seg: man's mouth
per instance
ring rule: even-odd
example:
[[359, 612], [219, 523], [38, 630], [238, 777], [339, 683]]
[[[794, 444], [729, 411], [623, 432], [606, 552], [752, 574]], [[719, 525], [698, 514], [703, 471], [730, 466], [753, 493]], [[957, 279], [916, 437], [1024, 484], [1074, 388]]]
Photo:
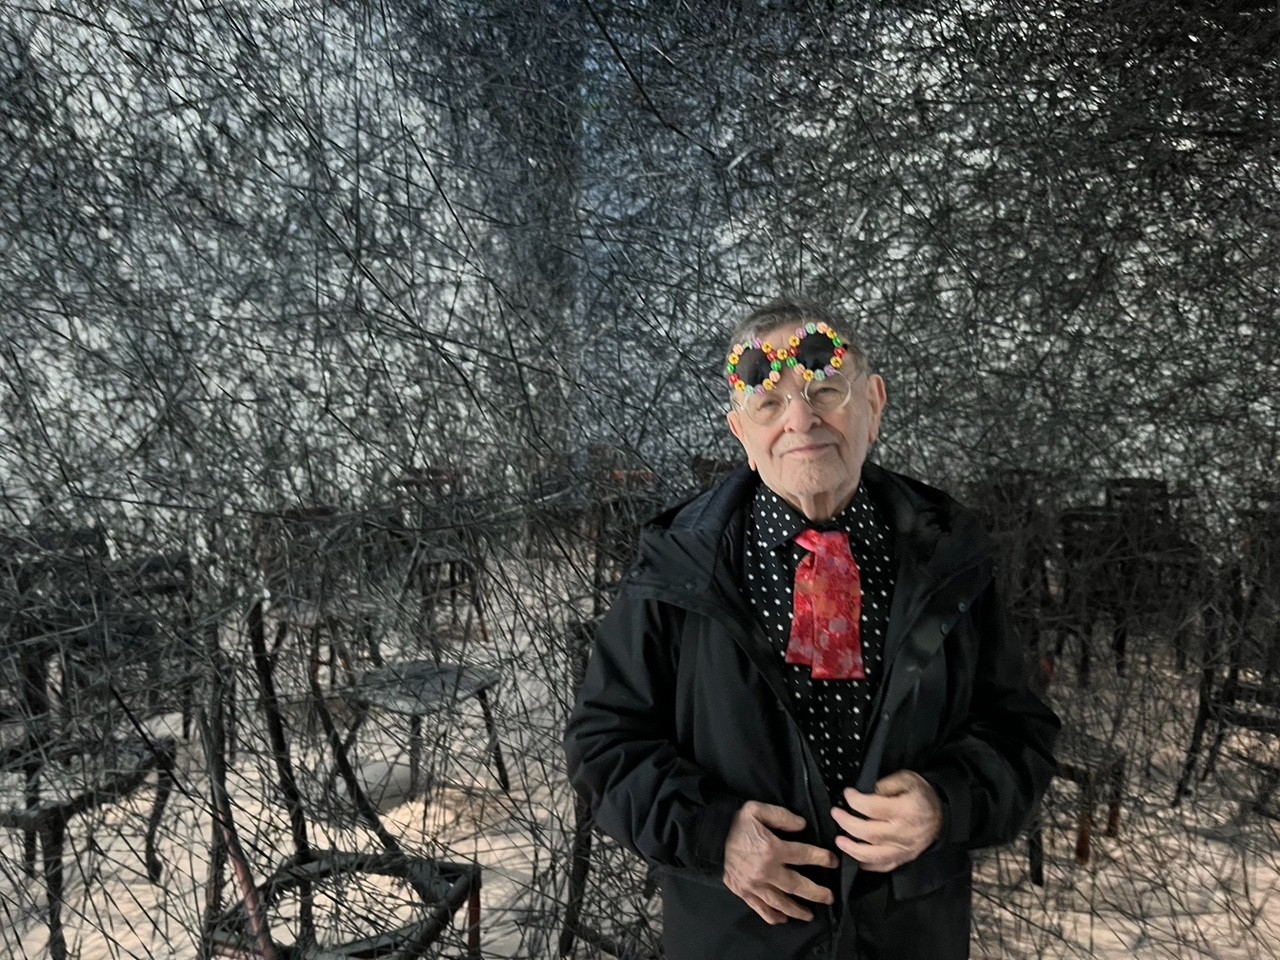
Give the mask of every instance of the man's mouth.
[[793, 447], [783, 451], [782, 456], [794, 455], [801, 456], [814, 456], [824, 452], [833, 445], [829, 443], [811, 443], [800, 446]]

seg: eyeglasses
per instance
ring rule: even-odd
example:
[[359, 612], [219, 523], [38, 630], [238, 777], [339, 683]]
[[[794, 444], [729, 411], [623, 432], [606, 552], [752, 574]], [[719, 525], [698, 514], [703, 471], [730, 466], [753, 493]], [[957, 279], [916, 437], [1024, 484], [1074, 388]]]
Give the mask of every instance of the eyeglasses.
[[[817, 416], [826, 416], [845, 408], [852, 396], [852, 382], [841, 373], [836, 372], [820, 380], [815, 378], [806, 382], [800, 395]], [[781, 421], [795, 395], [774, 390], [757, 390], [744, 398], [740, 408], [754, 422], [762, 426], [769, 426]]]

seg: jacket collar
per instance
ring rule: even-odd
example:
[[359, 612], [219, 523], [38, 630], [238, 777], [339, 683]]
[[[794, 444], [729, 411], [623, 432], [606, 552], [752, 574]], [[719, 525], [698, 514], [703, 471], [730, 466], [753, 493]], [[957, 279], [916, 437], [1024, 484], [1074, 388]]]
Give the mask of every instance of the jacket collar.
[[[716, 576], [737, 570], [733, 564], [741, 547], [741, 526], [760, 478], [743, 465], [713, 488], [658, 515], [642, 532], [641, 569], [664, 580], [706, 586]], [[868, 462], [863, 467], [862, 480], [873, 500], [881, 507], [893, 531], [900, 567], [914, 571], [925, 581], [937, 584], [972, 563], [975, 555], [989, 554], [989, 540], [974, 518], [942, 491]]]
[[[725, 612], [749, 632], [754, 621], [738, 586], [745, 518], [759, 477], [743, 465], [710, 490], [659, 515], [642, 530], [638, 562], [627, 578], [635, 586], [646, 586], [675, 602], [698, 610]], [[886, 661], [892, 658], [902, 638], [939, 586], [980, 564], [989, 574], [991, 543], [974, 516], [940, 490], [867, 462], [861, 475], [871, 497], [881, 507], [893, 531], [898, 568], [886, 647]]]

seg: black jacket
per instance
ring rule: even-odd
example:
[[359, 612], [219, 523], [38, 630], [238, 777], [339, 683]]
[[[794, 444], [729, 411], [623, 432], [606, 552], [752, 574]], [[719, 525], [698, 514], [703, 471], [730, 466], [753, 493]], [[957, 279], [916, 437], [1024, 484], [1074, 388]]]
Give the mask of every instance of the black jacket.
[[842, 868], [815, 878], [840, 892], [833, 907], [816, 906], [814, 921], [768, 926], [722, 883], [724, 844], [732, 819], [747, 799], [783, 806], [807, 819], [806, 831], [791, 838], [837, 850], [831, 798], [793, 715], [776, 657], [739, 588], [744, 522], [757, 476], [744, 468], [699, 497], [662, 515], [642, 531], [639, 556], [602, 625], [565, 737], [570, 777], [594, 810], [598, 826], [655, 866], [664, 896], [664, 945], [669, 960], [788, 960], [795, 957], [960, 958], [969, 955], [969, 849], [1012, 840], [1025, 825], [1052, 775], [1057, 717], [1029, 688], [1022, 651], [995, 590], [991, 542], [970, 514], [941, 492], [868, 463], [862, 480], [893, 526], [898, 569], [885, 650], [886, 670], [874, 700], [866, 760], [856, 788], [870, 793], [879, 777], [899, 769], [916, 770], [937, 789], [945, 805], [944, 833], [933, 849], [884, 878], [857, 877], [857, 862], [841, 854]]

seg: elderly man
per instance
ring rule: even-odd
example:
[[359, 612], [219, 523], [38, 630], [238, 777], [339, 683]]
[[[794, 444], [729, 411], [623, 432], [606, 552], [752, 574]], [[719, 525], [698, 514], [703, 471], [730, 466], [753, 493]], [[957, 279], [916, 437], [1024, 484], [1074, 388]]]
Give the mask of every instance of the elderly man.
[[1028, 687], [1023, 653], [997, 593], [992, 545], [971, 514], [940, 491], [866, 461], [879, 432], [887, 392], [843, 320], [820, 304], [788, 298], [756, 310], [735, 333], [725, 370], [732, 397], [727, 421], [750, 463], [701, 496], [662, 515], [643, 531], [639, 557], [603, 624], [565, 737], [571, 780], [589, 801], [600, 827], [655, 866], [663, 897], [665, 949], [668, 960], [787, 960], [791, 958], [963, 958], [970, 952], [970, 849], [1012, 840], [1024, 826], [1052, 776], [1057, 717]]

